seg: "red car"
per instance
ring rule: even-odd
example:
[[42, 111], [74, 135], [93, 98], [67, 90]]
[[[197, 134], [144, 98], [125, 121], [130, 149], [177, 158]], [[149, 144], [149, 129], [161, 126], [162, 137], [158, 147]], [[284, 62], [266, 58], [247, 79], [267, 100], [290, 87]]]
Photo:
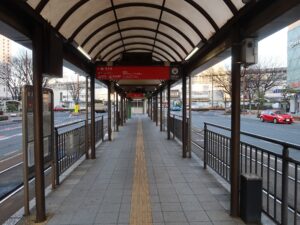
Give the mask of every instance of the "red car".
[[274, 111], [268, 110], [270, 111], [263, 111], [260, 115], [260, 119], [263, 123], [264, 121], [268, 122], [272, 122], [276, 124], [277, 123], [286, 123], [290, 124], [294, 122], [294, 120], [292, 116], [291, 115], [281, 111]]
[[57, 106], [54, 107], [53, 111], [65, 111], [66, 109], [62, 106], [57, 105]]

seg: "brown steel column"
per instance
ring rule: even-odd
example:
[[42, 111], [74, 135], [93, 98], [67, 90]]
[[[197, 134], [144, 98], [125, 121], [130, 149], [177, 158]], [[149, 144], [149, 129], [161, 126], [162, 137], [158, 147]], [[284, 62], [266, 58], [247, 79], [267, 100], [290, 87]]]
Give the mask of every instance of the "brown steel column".
[[93, 74], [90, 79], [90, 86], [91, 108], [91, 124], [90, 129], [91, 129], [90, 133], [91, 149], [91, 159], [95, 159], [96, 158], [95, 145], [95, 78]]
[[152, 107], [152, 95], [150, 98], [150, 117], [152, 121], [153, 117], [153, 113], [152, 110], [153, 112]]
[[232, 59], [231, 71], [232, 81], [232, 101], [231, 110], [232, 114], [231, 123], [231, 169], [230, 173], [231, 177], [231, 215], [235, 217], [239, 217], [239, 182], [240, 170], [239, 165], [240, 159], [239, 161], [240, 149], [240, 84], [241, 80], [240, 73], [241, 51], [241, 46], [240, 41], [239, 30], [238, 29], [233, 37], [233, 42], [231, 51]]
[[112, 134], [111, 119], [111, 114], [112, 116], [111, 109], [111, 86], [109, 83], [108, 88], [108, 140], [110, 141], [112, 140], [111, 136]]
[[114, 117], [113, 121], [114, 133], [116, 130], [116, 92], [114, 92], [114, 105], [113, 109], [114, 107], [113, 113]]
[[167, 135], [169, 141], [170, 139], [170, 93], [171, 85], [169, 81], [167, 88]]
[[123, 112], [123, 96], [121, 96], [120, 105], [121, 106], [120, 113], [120, 125], [123, 126], [123, 115], [124, 117]]
[[160, 96], [160, 131], [163, 131], [163, 123], [161, 122], [163, 122], [162, 118], [163, 120], [162, 110], [163, 106], [162, 105], [162, 91], [161, 89]]
[[119, 107], [119, 97], [117, 92], [116, 95], [116, 117], [117, 115], [116, 122], [116, 130], [118, 133], [119, 129], [120, 118]]
[[187, 120], [186, 111], [186, 78], [184, 75], [182, 78], [182, 157], [185, 158], [186, 158], [187, 154], [186, 153], [186, 140], [187, 136], [186, 129], [186, 118]]
[[123, 111], [124, 109], [124, 124], [126, 124], [126, 107], [127, 103], [126, 102], [127, 100], [124, 96], [124, 103], [123, 101], [124, 106]]
[[156, 126], [158, 126], [158, 94], [156, 94], [155, 99], [155, 118]]
[[192, 136], [191, 137], [192, 131], [192, 115], [191, 111], [192, 99], [192, 77], [190, 73], [189, 78], [189, 104], [188, 102], [189, 108], [189, 120], [188, 118], [189, 123], [188, 128], [188, 146], [187, 144], [188, 148], [189, 158], [191, 158], [192, 154], [191, 150], [192, 142], [191, 138]]
[[88, 87], [88, 76], [86, 76], [86, 110], [85, 131], [85, 151], [86, 159], [89, 159], [89, 131], [88, 127], [89, 129], [88, 122], [88, 90], [89, 92]]
[[43, 96], [42, 90], [43, 68], [43, 58], [44, 53], [43, 48], [43, 31], [37, 27], [34, 28], [33, 43], [33, 86], [34, 102], [33, 106], [34, 108], [33, 112], [34, 118], [34, 152], [35, 174], [35, 187], [36, 209], [36, 222], [42, 222], [46, 220], [45, 203], [45, 195], [44, 172], [44, 165], [43, 142]]

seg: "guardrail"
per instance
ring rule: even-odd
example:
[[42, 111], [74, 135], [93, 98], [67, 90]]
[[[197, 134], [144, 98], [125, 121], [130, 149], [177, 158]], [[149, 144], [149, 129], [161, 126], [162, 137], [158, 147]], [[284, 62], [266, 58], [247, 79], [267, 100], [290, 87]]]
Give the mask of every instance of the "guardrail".
[[[174, 139], [176, 138], [182, 142], [182, 116], [174, 114], [171, 114], [170, 118], [169, 116], [170, 124], [170, 132], [171, 132], [173, 136], [171, 137]], [[189, 122], [187, 117], [186, 122], [186, 134], [188, 134], [188, 130]]]
[[[58, 185], [60, 182], [60, 175], [64, 172], [70, 167], [80, 158], [85, 154], [85, 147], [86, 143], [85, 134], [85, 120], [82, 120], [70, 123], [61, 125], [55, 127], [55, 154], [56, 176], [56, 184]], [[95, 138], [96, 142], [104, 139], [105, 130], [104, 125], [104, 120], [103, 116], [96, 118], [95, 125]], [[90, 127], [90, 121], [88, 125]]]
[[[299, 224], [300, 216], [299, 183], [298, 171], [300, 167], [299, 155], [300, 146], [290, 143], [265, 137], [250, 133], [241, 132], [240, 153], [240, 173], [251, 173], [262, 177], [263, 185], [263, 202], [262, 209], [271, 219], [280, 224]], [[209, 166], [227, 181], [230, 182], [230, 140], [231, 142], [230, 133], [231, 130], [225, 127], [210, 123], [204, 123], [204, 167]], [[290, 157], [291, 153], [294, 157]]]

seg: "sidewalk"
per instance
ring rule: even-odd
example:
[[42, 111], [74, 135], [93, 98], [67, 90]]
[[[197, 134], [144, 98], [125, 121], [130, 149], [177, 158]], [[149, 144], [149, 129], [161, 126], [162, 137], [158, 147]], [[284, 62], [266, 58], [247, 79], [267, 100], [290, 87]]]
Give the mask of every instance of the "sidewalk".
[[[174, 141], [166, 140], [166, 133], [162, 133], [149, 118], [143, 116], [130, 119], [120, 131], [112, 142], [104, 142], [97, 150], [97, 160], [85, 160], [58, 188], [47, 197], [46, 202], [48, 217], [47, 225], [72, 224], [127, 225], [125, 224], [154, 225], [237, 225], [244, 224], [241, 220], [230, 217], [227, 210], [229, 205], [229, 194], [216, 180], [210, 173], [202, 168], [195, 159], [181, 159], [181, 147]], [[144, 217], [149, 216], [152, 220], [145, 223]], [[149, 203], [150, 209], [144, 208]], [[143, 209], [138, 213], [139, 208]]]

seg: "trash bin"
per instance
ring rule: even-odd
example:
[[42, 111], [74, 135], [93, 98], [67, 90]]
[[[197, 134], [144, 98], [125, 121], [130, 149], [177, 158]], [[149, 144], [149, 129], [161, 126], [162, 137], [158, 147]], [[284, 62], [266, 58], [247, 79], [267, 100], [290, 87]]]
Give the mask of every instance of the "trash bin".
[[262, 201], [262, 178], [254, 174], [242, 174], [241, 176], [240, 203], [240, 215], [242, 220], [247, 223], [255, 223], [260, 224], [261, 219]]

